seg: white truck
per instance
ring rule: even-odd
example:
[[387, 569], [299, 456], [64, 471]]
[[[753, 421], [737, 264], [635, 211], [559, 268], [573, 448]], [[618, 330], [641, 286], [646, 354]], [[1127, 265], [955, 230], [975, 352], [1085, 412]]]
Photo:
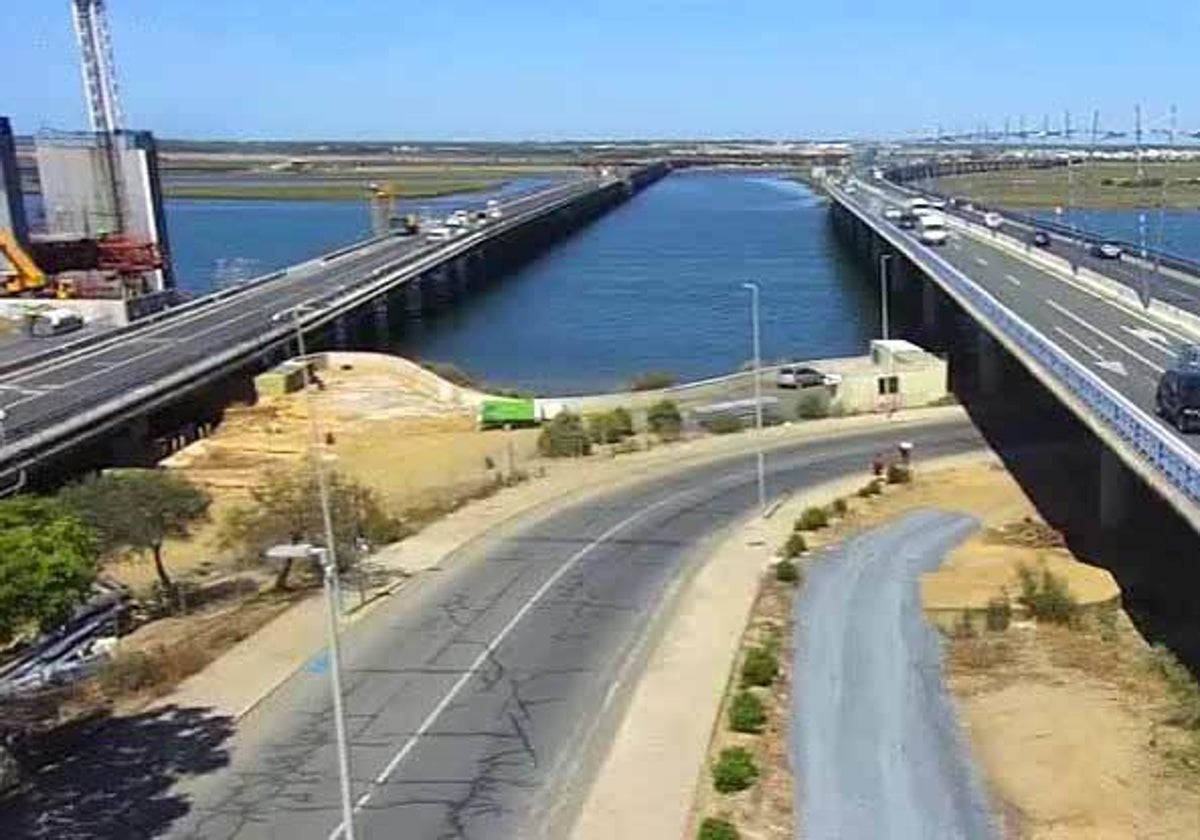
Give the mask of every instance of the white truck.
[[931, 211], [919, 216], [919, 240], [926, 245], [937, 246], [944, 244], [949, 238], [944, 215], [940, 213]]

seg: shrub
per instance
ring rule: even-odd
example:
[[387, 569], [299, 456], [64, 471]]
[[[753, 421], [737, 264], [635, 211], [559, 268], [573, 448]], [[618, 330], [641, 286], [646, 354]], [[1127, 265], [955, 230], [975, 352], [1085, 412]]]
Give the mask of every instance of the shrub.
[[797, 531], [793, 531], [789, 536], [783, 547], [783, 553], [786, 558], [790, 559], [798, 556], [807, 551], [807, 542], [803, 534]]
[[632, 416], [628, 410], [623, 407], [618, 407], [609, 412], [609, 420], [612, 431], [616, 433], [617, 441], [633, 435], [635, 431]]
[[670, 387], [678, 381], [676, 375], [665, 372], [646, 372], [636, 375], [630, 382], [630, 390], [635, 391], [655, 390]]
[[626, 409], [618, 407], [612, 411], [589, 415], [587, 421], [589, 436], [593, 444], [601, 444], [616, 443], [634, 434], [632, 418]]
[[678, 438], [682, 429], [682, 416], [676, 404], [669, 400], [663, 400], [651, 406], [647, 412], [647, 424], [652, 432], [665, 440], [674, 440]]
[[990, 632], [1003, 632], [1007, 630], [1010, 624], [1012, 611], [1010, 602], [1007, 593], [991, 598], [987, 604], [985, 618], [986, 629]]
[[802, 531], [812, 531], [821, 529], [828, 526], [829, 522], [829, 518], [827, 513], [823, 508], [817, 507], [809, 507], [803, 511], [801, 515], [795, 524], [795, 530]]
[[839, 498], [832, 503], [831, 507], [833, 514], [840, 517], [845, 516], [848, 512], [848, 505], [845, 499]]
[[733, 824], [724, 819], [708, 817], [701, 824], [698, 835], [698, 840], [739, 840], [740, 836]]
[[727, 434], [741, 432], [744, 427], [741, 418], [736, 416], [724, 415], [720, 415], [704, 421], [700, 424], [708, 431], [714, 434]]
[[831, 399], [827, 390], [821, 388], [806, 391], [800, 394], [796, 406], [796, 415], [798, 419], [816, 419], [828, 417], [831, 411]]
[[766, 723], [767, 715], [763, 703], [756, 695], [749, 691], [742, 690], [734, 698], [728, 710], [730, 730], [741, 733], [758, 734]]
[[1079, 607], [1064, 577], [1054, 574], [1043, 564], [1039, 570], [1035, 570], [1022, 563], [1017, 571], [1021, 591], [1018, 600], [1035, 620], [1058, 624], [1075, 625], [1078, 616]]
[[748, 650], [741, 670], [741, 681], [742, 687], [758, 686], [763, 687], [771, 685], [778, 676], [779, 664], [776, 653], [765, 647], [757, 647]]
[[[791, 559], [785, 559], [778, 562], [775, 566], [775, 576], [777, 581], [784, 583], [798, 583], [800, 575], [797, 565]], [[802, 536], [797, 533], [792, 536]]]
[[751, 786], [757, 779], [759, 771], [749, 751], [741, 747], [730, 747], [722, 750], [713, 770], [714, 788], [721, 793], [731, 793], [743, 790]]
[[1148, 663], [1150, 670], [1164, 680], [1174, 707], [1169, 720], [1171, 724], [1194, 730], [1200, 730], [1200, 686], [1190, 672], [1169, 649], [1160, 644], [1154, 644], [1148, 655]]
[[855, 493], [861, 498], [867, 498], [878, 495], [882, 493], [882, 485], [879, 479], [874, 479], [863, 486]]
[[538, 440], [538, 450], [544, 457], [577, 457], [591, 454], [591, 442], [579, 416], [564, 410], [543, 427]]
[[890, 484], [906, 484], [911, 482], [911, 471], [909, 467], [902, 464], [894, 463], [888, 466], [886, 474], [886, 481]]

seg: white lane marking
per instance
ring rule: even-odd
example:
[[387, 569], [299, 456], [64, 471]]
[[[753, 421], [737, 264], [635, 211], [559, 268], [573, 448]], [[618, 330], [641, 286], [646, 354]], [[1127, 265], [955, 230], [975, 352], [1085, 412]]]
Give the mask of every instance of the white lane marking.
[[1054, 330], [1058, 333], [1094, 359], [1098, 363], [1104, 361], [1104, 357], [1099, 353], [1081, 340], [1061, 327], [1055, 325]]
[[41, 392], [37, 389], [26, 388], [13, 385], [4, 384], [0, 384], [0, 391], [10, 391], [24, 395], [37, 395]]
[[1102, 361], [1097, 363], [1098, 367], [1105, 369], [1118, 374], [1123, 377], [1127, 377], [1128, 373], [1123, 363], [1117, 360], [1113, 360], [1111, 361]]
[[961, 244], [953, 239], [949, 241], [951, 245], [956, 251], [961, 251]]
[[1122, 324], [1121, 329], [1130, 334], [1157, 350], [1169, 356], [1173, 357], [1176, 353], [1172, 349], [1168, 340], [1162, 333], [1145, 328], [1135, 327], [1129, 327]]
[[1066, 308], [1048, 298], [1044, 301], [1052, 308], [1075, 323], [1096, 335], [1158, 373], [1164, 372], [1164, 368], [1139, 353], [1123, 343], [1097, 328]]
[[[618, 522], [573, 555], [548, 578], [510, 620], [490, 641], [442, 699], [409, 737], [388, 764], [373, 780], [373, 787], [384, 784], [401, 763], [480, 668], [525, 616], [557, 582], [583, 558], [618, 532], [657, 509], [683, 496], [694, 493], [694, 488], [672, 494]], [[359, 811], [371, 798], [374, 789], [369, 789], [356, 800], [355, 811]], [[345, 824], [340, 821], [329, 836], [329, 840], [336, 840], [344, 835]]]
[[978, 256], [974, 256], [975, 262], [981, 266], [987, 266], [989, 263], [985, 258]]
[[1004, 274], [1004, 279], [1014, 285], [1019, 287], [1022, 285], [1022, 281], [1011, 273]]

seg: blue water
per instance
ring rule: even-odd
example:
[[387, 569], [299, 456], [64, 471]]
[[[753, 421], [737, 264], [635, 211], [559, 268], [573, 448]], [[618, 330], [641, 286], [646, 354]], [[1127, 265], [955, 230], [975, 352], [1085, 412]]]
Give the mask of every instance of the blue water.
[[[190, 294], [202, 294], [224, 284], [253, 277], [299, 262], [371, 236], [368, 202], [363, 201], [313, 201], [170, 199], [166, 203], [167, 225], [178, 288]], [[397, 212], [442, 215], [453, 209], [482, 206], [488, 199], [515, 196], [544, 187], [554, 176], [517, 178], [494, 190], [465, 195], [397, 202]]]
[[832, 238], [826, 205], [806, 188], [779, 175], [695, 171], [674, 174], [599, 219], [499, 283], [435, 320], [408, 327], [399, 342], [402, 353], [423, 359], [452, 361], [485, 381], [549, 393], [587, 392], [617, 387], [642, 371], [666, 371], [686, 380], [727, 373], [751, 359], [750, 294], [740, 283], [753, 279], [761, 286], [763, 358], [767, 359], [832, 357], [863, 353], [878, 321], [878, 308], [871, 289]]
[[[1171, 209], [1160, 212], [1154, 208], [1145, 212], [1144, 228], [1145, 242], [1148, 247], [1200, 261], [1200, 210]], [[1057, 216], [1052, 211], [1040, 210], [1025, 211], [1031, 215], [1061, 224], [1074, 226], [1087, 231], [1137, 244], [1141, 242], [1142, 224], [1139, 211], [1124, 209], [1075, 209], [1069, 215]]]

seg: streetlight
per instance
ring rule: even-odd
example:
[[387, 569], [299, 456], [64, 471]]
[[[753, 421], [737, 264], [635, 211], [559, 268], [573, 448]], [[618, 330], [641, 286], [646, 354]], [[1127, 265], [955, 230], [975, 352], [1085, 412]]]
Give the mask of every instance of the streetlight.
[[757, 466], [758, 499], [760, 514], [765, 513], [766, 505], [765, 470], [763, 444], [761, 434], [763, 427], [763, 414], [761, 390], [761, 360], [759, 314], [759, 286], [757, 282], [743, 282], [742, 287], [751, 291], [752, 308], [751, 306], [754, 361], [754, 384], [756, 427], [758, 433], [756, 458]]
[[278, 562], [290, 562], [296, 560], [316, 560], [321, 564], [327, 617], [327, 643], [329, 651], [329, 667], [334, 716], [336, 748], [339, 770], [342, 813], [342, 829], [345, 840], [354, 840], [353, 811], [349, 754], [342, 695], [340, 657], [340, 648], [334, 586], [337, 571], [331, 541], [327, 547], [319, 547], [308, 544], [287, 544], [273, 546], [265, 552], [268, 559]]
[[885, 340], [889, 339], [889, 321], [888, 268], [892, 255], [888, 253], [882, 253], [879, 259], [881, 308], [881, 338]]

